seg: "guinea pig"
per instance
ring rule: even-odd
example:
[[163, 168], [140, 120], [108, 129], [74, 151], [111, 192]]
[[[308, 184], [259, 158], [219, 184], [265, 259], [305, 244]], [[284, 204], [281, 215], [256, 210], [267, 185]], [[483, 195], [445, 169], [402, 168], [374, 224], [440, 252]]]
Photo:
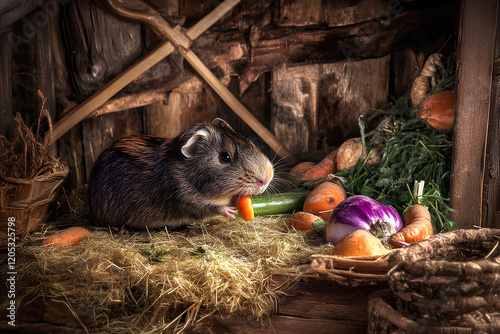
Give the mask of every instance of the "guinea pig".
[[238, 195], [257, 195], [265, 191], [273, 178], [274, 170], [270, 161], [251, 141], [235, 131], [223, 119], [216, 119], [212, 122], [199, 124], [187, 129], [174, 138], [168, 139], [145, 135], [130, 136], [116, 141], [99, 156], [95, 163], [88, 181], [87, 193], [91, 219], [98, 225], [124, 229], [139, 229], [181, 226], [215, 216], [235, 217], [236, 209], [231, 205]]

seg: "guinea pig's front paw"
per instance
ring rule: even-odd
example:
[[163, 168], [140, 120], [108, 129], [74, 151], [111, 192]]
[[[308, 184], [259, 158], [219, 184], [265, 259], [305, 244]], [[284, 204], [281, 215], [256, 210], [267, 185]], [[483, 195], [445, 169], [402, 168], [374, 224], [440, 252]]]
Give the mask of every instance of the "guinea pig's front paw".
[[230, 207], [225, 205], [220, 208], [220, 212], [222, 216], [230, 218], [235, 218], [236, 208], [234, 207]]
[[121, 235], [126, 235], [130, 234], [129, 230], [123, 227], [122, 228], [114, 227], [112, 228], [119, 233]]

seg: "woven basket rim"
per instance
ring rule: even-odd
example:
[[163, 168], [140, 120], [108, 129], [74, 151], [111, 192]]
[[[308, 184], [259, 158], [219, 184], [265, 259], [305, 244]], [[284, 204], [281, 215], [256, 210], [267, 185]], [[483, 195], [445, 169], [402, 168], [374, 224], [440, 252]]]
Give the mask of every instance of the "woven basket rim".
[[6, 177], [2, 177], [2, 180], [7, 183], [14, 184], [30, 184], [40, 182], [50, 182], [56, 179], [60, 178], [64, 178], [68, 175], [69, 171], [69, 167], [64, 163], [59, 161], [58, 163], [53, 163], [53, 171], [49, 173], [42, 174], [29, 179], [24, 178]]
[[[496, 241], [500, 242], [500, 229], [488, 228], [482, 228], [480, 229], [461, 229], [434, 235], [424, 240], [404, 248], [399, 248], [389, 256], [389, 262], [391, 269], [400, 264], [409, 265], [413, 265], [420, 262], [427, 262], [431, 261], [438, 262], [442, 261], [447, 262], [466, 263], [475, 261], [463, 261], [446, 258], [447, 254], [446, 250], [441, 247], [432, 247], [433, 244], [446, 242], [452, 247], [459, 249], [465, 245], [471, 245], [489, 241]], [[424, 251], [431, 250], [431, 253]]]
[[389, 269], [387, 260], [387, 256], [365, 257], [348, 257], [332, 255], [316, 254], [311, 257], [310, 270], [314, 272], [326, 280], [349, 286], [364, 286], [380, 284], [388, 284], [387, 270]]

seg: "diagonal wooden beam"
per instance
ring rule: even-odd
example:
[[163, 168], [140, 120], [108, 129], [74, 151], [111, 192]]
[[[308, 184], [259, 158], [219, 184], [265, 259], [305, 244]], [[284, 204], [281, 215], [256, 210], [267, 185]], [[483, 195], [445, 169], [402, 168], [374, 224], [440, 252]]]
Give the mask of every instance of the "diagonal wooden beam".
[[[171, 42], [166, 41], [156, 48], [143, 58], [123, 72], [75, 108], [69, 112], [54, 125], [51, 137], [49, 143], [53, 144], [69, 130], [108, 100], [133, 80], [173, 52], [175, 48]], [[211, 12], [187, 31], [186, 35], [192, 40], [198, 37], [212, 25], [216, 22], [236, 5], [241, 0], [226, 0]]]
[[179, 29], [174, 29], [165, 21], [161, 15], [147, 4], [141, 1], [131, 0], [107, 0], [107, 2], [115, 13], [125, 18], [139, 22], [146, 25], [162, 39], [165, 41], [169, 41], [176, 47], [195, 70], [243, 121], [249, 125], [276, 153], [287, 162], [293, 164], [298, 162], [297, 158], [283, 146], [267, 128], [263, 126], [247, 108], [229, 91], [200, 59], [189, 49], [192, 42], [189, 33], [185, 34]]

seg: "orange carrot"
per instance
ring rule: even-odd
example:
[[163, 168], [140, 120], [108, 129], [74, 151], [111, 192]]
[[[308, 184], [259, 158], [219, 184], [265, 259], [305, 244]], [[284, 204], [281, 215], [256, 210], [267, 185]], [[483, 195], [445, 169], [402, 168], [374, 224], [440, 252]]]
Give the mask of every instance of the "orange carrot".
[[309, 180], [335, 173], [336, 171], [336, 162], [337, 150], [333, 150], [318, 163], [307, 170], [300, 176], [302, 180]]
[[333, 251], [334, 255], [345, 256], [369, 256], [384, 255], [390, 251], [384, 247], [380, 240], [368, 231], [361, 229], [359, 229], [347, 235], [338, 242]]
[[327, 155], [317, 164], [313, 162], [308, 161], [302, 162], [298, 164], [290, 170], [290, 173], [299, 177], [301, 181], [305, 181], [325, 176], [336, 172], [336, 162], [337, 150], [334, 150]]
[[308, 230], [313, 228], [313, 223], [317, 221], [322, 222], [320, 223], [325, 223], [323, 219], [313, 214], [302, 211], [295, 213], [288, 218], [288, 223], [293, 226], [296, 230]]
[[315, 162], [308, 161], [304, 161], [306, 162], [302, 162], [294, 166], [290, 171], [290, 173], [299, 177], [309, 169], [317, 164], [313, 163]]
[[414, 243], [425, 239], [432, 235], [433, 235], [433, 228], [431, 222], [430, 212], [423, 206], [419, 204], [415, 204], [408, 209], [405, 214], [405, 219], [406, 225], [398, 232], [392, 235], [389, 240], [390, 245], [394, 248], [399, 248], [404, 245], [400, 242], [409, 243]]
[[252, 197], [249, 195], [243, 195], [238, 198], [236, 205], [237, 211], [238, 209], [238, 214], [244, 219], [248, 221], [253, 221], [254, 219], [254, 213]]
[[320, 217], [326, 221], [329, 217], [334, 207], [335, 207], [347, 197], [345, 190], [343, 186], [337, 183], [329, 182], [324, 182], [315, 187], [311, 192], [306, 198], [304, 202], [303, 211], [314, 214]]
[[72, 227], [54, 234], [50, 236], [43, 240], [42, 245], [48, 245], [50, 244], [60, 249], [62, 249], [68, 246], [71, 246], [76, 244], [85, 238], [91, 235], [90, 231], [82, 227]]
[[455, 117], [454, 110], [455, 93], [452, 91], [443, 91], [428, 96], [421, 104], [418, 109], [416, 116], [425, 120], [427, 124], [436, 129], [447, 132], [451, 130], [453, 126]]

